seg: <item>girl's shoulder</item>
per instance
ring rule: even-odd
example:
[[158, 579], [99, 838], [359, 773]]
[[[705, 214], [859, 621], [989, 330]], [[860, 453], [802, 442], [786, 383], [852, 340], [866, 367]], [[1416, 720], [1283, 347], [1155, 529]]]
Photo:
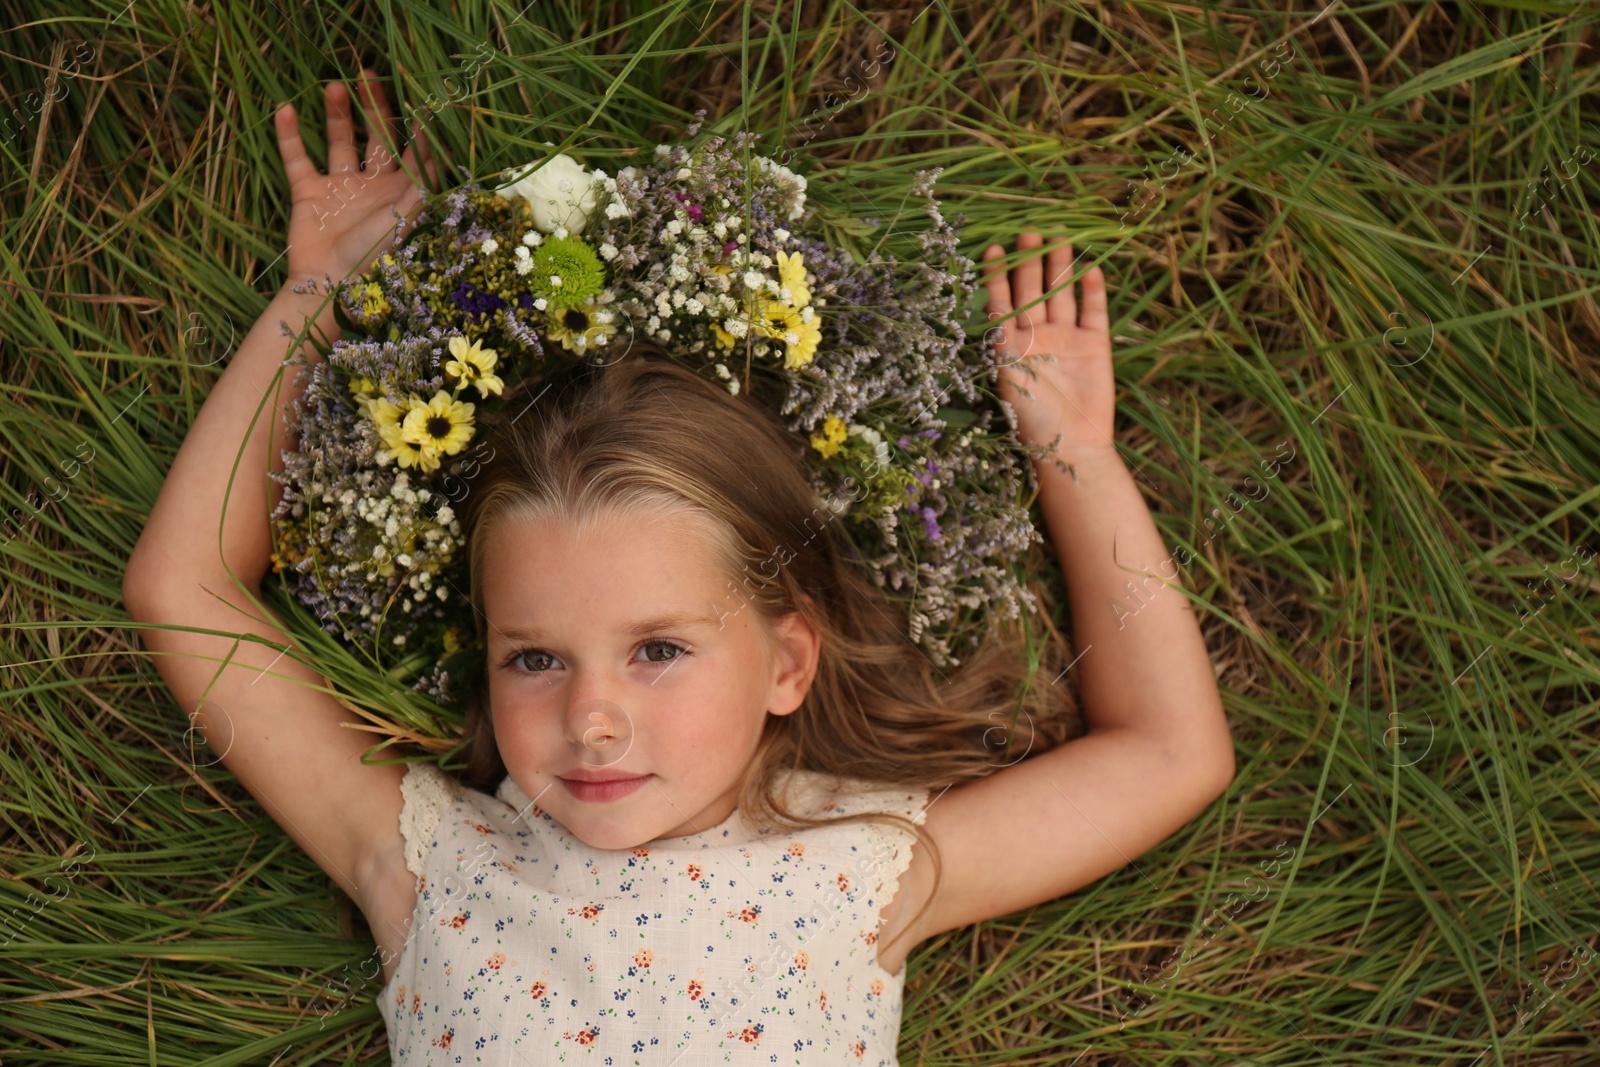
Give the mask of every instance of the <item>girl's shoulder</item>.
[[465, 794], [473, 791], [432, 762], [414, 762], [408, 766], [401, 783], [402, 801], [400, 828], [405, 844], [405, 857], [408, 870], [419, 879], [423, 877], [426, 856], [443, 815]]
[[921, 824], [930, 790], [901, 784], [850, 777], [809, 770], [789, 771], [786, 780], [780, 775], [780, 787], [793, 806], [816, 818], [825, 818], [869, 812], [899, 814]]

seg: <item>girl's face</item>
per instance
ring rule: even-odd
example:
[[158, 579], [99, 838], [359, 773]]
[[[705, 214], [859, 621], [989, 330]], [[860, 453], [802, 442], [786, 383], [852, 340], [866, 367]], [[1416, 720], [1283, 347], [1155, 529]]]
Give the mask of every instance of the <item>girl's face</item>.
[[[506, 517], [487, 530], [482, 547], [491, 718], [500, 754], [514, 783], [570, 832], [594, 848], [621, 849], [712, 829], [731, 816], [768, 714], [788, 715], [800, 706], [814, 673], [819, 648], [815, 630], [795, 612], [770, 629], [721, 572], [700, 524], [682, 515], [644, 519], [608, 513], [582, 540], [568, 523]], [[598, 788], [572, 779], [622, 776], [643, 778]]]

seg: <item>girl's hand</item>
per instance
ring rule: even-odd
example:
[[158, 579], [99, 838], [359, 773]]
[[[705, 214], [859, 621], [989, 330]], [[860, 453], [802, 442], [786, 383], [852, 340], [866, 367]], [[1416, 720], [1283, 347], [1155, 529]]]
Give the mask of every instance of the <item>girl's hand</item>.
[[299, 134], [297, 114], [287, 103], [274, 114], [280, 153], [291, 188], [292, 204], [288, 236], [288, 277], [294, 283], [331, 276], [336, 282], [369, 269], [392, 243], [398, 224], [391, 213], [391, 207], [410, 223], [424, 195], [402, 165], [418, 175], [417, 156], [419, 150], [431, 185], [438, 186], [437, 168], [414, 122], [410, 144], [398, 162], [377, 134], [376, 121], [398, 141], [398, 125], [375, 70], [364, 69], [361, 83], [366, 104], [367, 151], [360, 162], [356, 153], [350, 91], [341, 81], [329, 82], [326, 88], [329, 173], [323, 176], [308, 157]]
[[[1045, 445], [1061, 434], [1060, 453], [1116, 452], [1112, 433], [1115, 399], [1105, 279], [1098, 265], [1081, 278], [1083, 293], [1081, 314], [1071, 285], [998, 327], [995, 349], [1000, 366], [999, 396], [1015, 409], [1014, 425], [1022, 444]], [[989, 318], [1000, 318], [1043, 295], [1041, 257], [1026, 260], [1011, 271], [1009, 280], [999, 261], [1006, 252], [998, 243], [985, 249], [985, 285], [989, 295]], [[1045, 254], [1052, 288], [1069, 278], [1073, 256], [1070, 242]], [[1037, 249], [1043, 244], [1041, 235], [1031, 231], [1018, 236], [1017, 250]]]

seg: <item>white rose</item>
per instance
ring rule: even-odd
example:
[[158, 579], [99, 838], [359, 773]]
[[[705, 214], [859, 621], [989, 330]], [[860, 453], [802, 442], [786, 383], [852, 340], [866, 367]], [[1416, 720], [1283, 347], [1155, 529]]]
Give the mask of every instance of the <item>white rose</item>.
[[604, 177], [603, 172], [586, 170], [583, 165], [561, 152], [530, 173], [523, 167], [502, 172], [506, 176], [522, 175], [495, 189], [496, 193], [508, 200], [520, 195], [532, 208], [535, 227], [547, 234], [563, 227], [574, 236], [581, 233], [599, 198], [594, 184], [597, 177]]

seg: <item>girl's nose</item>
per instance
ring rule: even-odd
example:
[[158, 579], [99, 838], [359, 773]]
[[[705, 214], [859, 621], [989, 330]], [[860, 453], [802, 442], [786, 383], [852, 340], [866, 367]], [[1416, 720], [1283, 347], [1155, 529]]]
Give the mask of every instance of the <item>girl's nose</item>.
[[632, 717], [620, 705], [602, 697], [581, 695], [568, 704], [565, 722], [567, 740], [578, 752], [583, 763], [592, 767], [603, 767], [621, 761], [630, 749], [633, 737]]

